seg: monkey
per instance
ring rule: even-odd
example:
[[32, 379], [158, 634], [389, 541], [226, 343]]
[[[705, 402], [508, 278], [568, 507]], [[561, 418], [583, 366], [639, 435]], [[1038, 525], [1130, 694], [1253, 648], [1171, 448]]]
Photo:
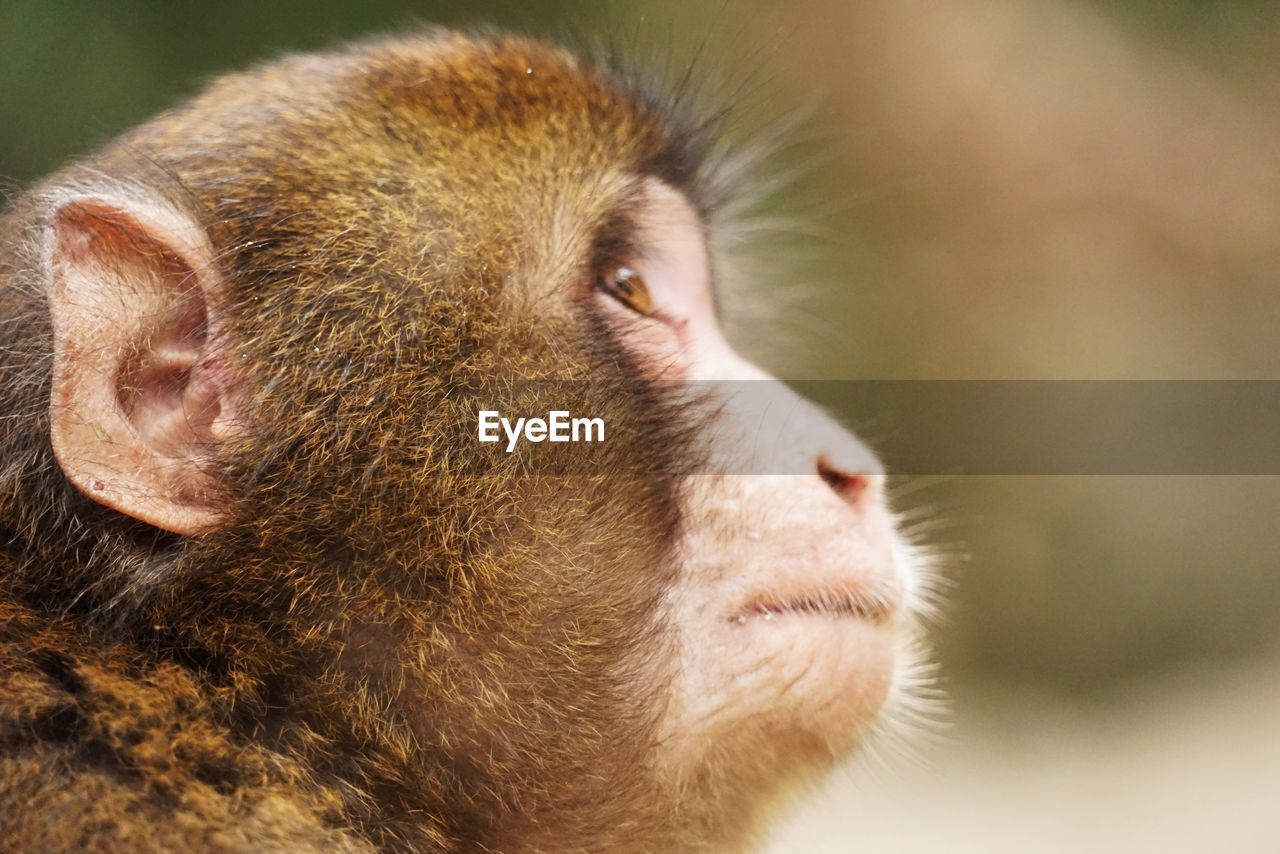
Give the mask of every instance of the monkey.
[[[522, 35], [432, 30], [283, 58], [214, 80], [205, 90], [12, 199], [0, 221], [0, 849], [15, 851], [731, 851], [756, 844], [777, 804], [872, 736], [910, 697], [918, 666], [924, 559], [894, 523], [879, 462], [859, 439], [733, 350], [718, 325], [716, 233], [728, 190], [715, 165], [716, 118], [607, 61]], [[530, 445], [545, 460], [575, 461], [552, 474], [475, 437], [480, 410], [526, 415], [565, 410], [608, 424], [607, 442]], [[758, 383], [771, 388], [766, 406], [746, 407], [734, 390]]]

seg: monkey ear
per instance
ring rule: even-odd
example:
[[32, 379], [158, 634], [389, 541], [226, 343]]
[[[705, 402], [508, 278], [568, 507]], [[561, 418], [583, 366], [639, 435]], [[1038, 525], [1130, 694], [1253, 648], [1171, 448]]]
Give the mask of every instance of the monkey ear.
[[192, 535], [215, 526], [221, 517], [208, 464], [219, 443], [234, 435], [236, 420], [220, 345], [218, 318], [210, 312], [222, 290], [206, 233], [195, 221], [166, 204], [107, 197], [79, 197], [63, 202], [54, 213], [47, 243], [48, 297], [55, 336], [51, 394], [51, 442], [58, 461], [69, 480], [89, 497], [127, 515], [177, 534]]

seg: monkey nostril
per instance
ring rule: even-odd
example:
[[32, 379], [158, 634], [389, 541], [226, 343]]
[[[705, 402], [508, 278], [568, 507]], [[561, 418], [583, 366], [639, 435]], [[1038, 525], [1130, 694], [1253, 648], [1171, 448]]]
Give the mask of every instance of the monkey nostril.
[[833, 490], [838, 496], [850, 502], [855, 501], [865, 492], [870, 480], [868, 475], [860, 473], [849, 473], [831, 464], [824, 454], [818, 457], [816, 465], [818, 474]]

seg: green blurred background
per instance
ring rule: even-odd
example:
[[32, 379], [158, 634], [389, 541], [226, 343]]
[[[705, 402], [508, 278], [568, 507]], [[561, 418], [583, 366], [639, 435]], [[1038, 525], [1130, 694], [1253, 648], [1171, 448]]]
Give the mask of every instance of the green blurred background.
[[[782, 8], [765, 2], [643, 3], [505, 2], [65, 2], [0, 0], [0, 180], [14, 190], [179, 99], [219, 72], [289, 51], [422, 24], [496, 24], [555, 35], [611, 33], [675, 69], [704, 41], [725, 93], [748, 81], [734, 134], [779, 148], [763, 173], [797, 176], [763, 199], [757, 212], [784, 222], [757, 261], [765, 286], [743, 298], [738, 342], [769, 369], [794, 378], [1134, 379], [1280, 378], [1280, 8], [1273, 2], [1124, 0], [805, 0]], [[951, 603], [935, 635], [954, 712], [944, 739], [920, 742], [920, 768], [887, 750], [853, 767], [782, 826], [769, 845], [777, 851], [1278, 851], [1280, 838], [1270, 813], [1280, 794], [1280, 477], [921, 477], [897, 485], [909, 526], [941, 555]], [[777, 129], [799, 110], [806, 118], [782, 139]], [[740, 333], [766, 319], [778, 332], [767, 336]]]

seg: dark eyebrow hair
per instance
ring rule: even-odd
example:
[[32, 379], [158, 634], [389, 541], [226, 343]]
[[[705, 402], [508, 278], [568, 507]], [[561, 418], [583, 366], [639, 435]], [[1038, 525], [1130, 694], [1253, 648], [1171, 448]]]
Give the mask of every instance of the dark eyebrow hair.
[[664, 146], [652, 154], [641, 163], [638, 171], [643, 176], [656, 178], [679, 192], [694, 208], [702, 220], [707, 218], [712, 200], [705, 198], [704, 178], [708, 157], [706, 143], [697, 141], [698, 134], [693, 129], [678, 127], [673, 128]]
[[710, 72], [705, 42], [694, 57], [681, 68], [643, 60], [636, 48], [644, 47], [618, 40], [622, 33], [611, 33], [605, 41], [569, 38], [569, 48], [585, 59], [619, 91], [627, 95], [640, 124], [652, 132], [633, 167], [639, 176], [657, 178], [681, 193], [706, 222], [728, 201], [729, 189], [720, 179], [725, 151], [720, 141], [738, 102], [736, 94], [726, 104], [719, 92], [719, 75]]
[[722, 152], [715, 142], [721, 131], [722, 116], [699, 120], [684, 106], [671, 106], [664, 120], [665, 130], [659, 145], [639, 161], [636, 171], [642, 176], [655, 178], [677, 191], [692, 207], [704, 223], [712, 219], [716, 211], [725, 205], [727, 187], [719, 178], [723, 165], [721, 161]]
[[597, 225], [592, 242], [589, 263], [593, 273], [604, 269], [610, 265], [623, 264], [637, 255], [641, 250], [638, 239], [638, 226], [635, 215], [638, 199], [632, 197], [623, 199]]

